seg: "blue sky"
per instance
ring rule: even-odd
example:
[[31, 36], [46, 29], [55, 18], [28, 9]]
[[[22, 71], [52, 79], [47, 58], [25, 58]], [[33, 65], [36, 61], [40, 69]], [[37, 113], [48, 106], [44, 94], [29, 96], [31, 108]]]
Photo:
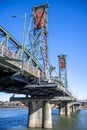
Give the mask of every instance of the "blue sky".
[[[82, 98], [87, 99], [87, 1], [85, 0], [0, 0], [0, 25], [4, 27], [11, 35], [21, 43], [22, 39], [23, 27], [23, 20], [19, 18], [12, 19], [14, 18], [10, 17], [15, 14], [17, 15], [24, 16], [25, 11], [27, 14], [27, 28], [30, 21], [30, 16], [32, 12], [31, 8], [34, 6], [42, 4], [46, 2], [48, 2], [49, 6], [48, 11], [48, 38], [49, 54], [49, 58], [52, 65], [56, 66], [56, 70], [58, 73], [58, 61], [57, 56], [60, 54], [66, 54], [67, 56], [67, 66], [68, 82], [69, 86], [76, 96], [81, 99]], [[10, 96], [7, 94], [0, 93], [0, 99], [6, 99]]]

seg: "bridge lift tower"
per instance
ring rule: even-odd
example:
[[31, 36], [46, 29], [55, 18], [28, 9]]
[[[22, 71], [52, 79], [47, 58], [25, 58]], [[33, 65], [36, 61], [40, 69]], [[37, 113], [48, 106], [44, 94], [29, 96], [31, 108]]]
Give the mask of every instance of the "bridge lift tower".
[[44, 75], [47, 80], [48, 78], [48, 74], [49, 76], [48, 71], [48, 38], [47, 23], [48, 8], [48, 4], [43, 4], [45, 5], [36, 6], [32, 8], [32, 13], [29, 27], [27, 36], [26, 45], [28, 49], [29, 47], [29, 51], [33, 57], [35, 57], [38, 62], [38, 65], [42, 65], [39, 67], [42, 68], [44, 71]]
[[63, 85], [63, 86], [67, 88], [68, 87], [67, 76], [66, 63], [66, 55], [60, 55], [58, 56], [59, 60], [59, 78]]

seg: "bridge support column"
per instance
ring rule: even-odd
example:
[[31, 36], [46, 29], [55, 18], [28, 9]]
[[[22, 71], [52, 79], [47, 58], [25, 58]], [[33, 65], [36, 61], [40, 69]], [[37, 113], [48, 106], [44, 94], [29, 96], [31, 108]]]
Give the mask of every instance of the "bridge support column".
[[65, 102], [61, 102], [59, 106], [59, 111], [60, 115], [66, 115], [66, 103]]
[[74, 113], [78, 111], [78, 105], [74, 104], [71, 106], [71, 112]]
[[71, 109], [68, 102], [66, 105], [67, 109], [66, 107], [66, 115], [69, 116], [70, 116], [71, 112]]
[[79, 106], [77, 104], [76, 109], [76, 111], [79, 111]]
[[75, 107], [75, 105], [73, 105], [72, 108], [72, 112], [75, 113], [76, 112]]
[[40, 128], [38, 127], [42, 127], [42, 109], [43, 103], [42, 105], [42, 100], [38, 100], [34, 99], [32, 100], [30, 100], [29, 105], [29, 113], [28, 117], [29, 115], [28, 127], [34, 128], [36, 127]]
[[52, 121], [51, 108], [49, 100], [42, 101], [44, 100], [42, 99], [32, 99], [31, 101], [30, 99], [29, 106], [29, 112], [28, 119], [29, 117], [28, 122], [28, 127], [33, 128], [52, 128]]
[[75, 106], [75, 112], [79, 111], [78, 110], [78, 106], [76, 104]]
[[77, 112], [77, 106], [75, 104], [75, 112]]
[[51, 108], [50, 101], [48, 100], [46, 101], [44, 101], [44, 128], [52, 128], [52, 121]]
[[60, 103], [59, 109], [60, 115], [65, 115], [69, 116], [71, 112], [71, 107], [70, 109], [69, 103], [65, 102], [61, 102], [63, 103]]
[[71, 113], [73, 113], [73, 104], [71, 107]]
[[73, 107], [71, 105], [70, 109], [70, 113], [73, 113]]

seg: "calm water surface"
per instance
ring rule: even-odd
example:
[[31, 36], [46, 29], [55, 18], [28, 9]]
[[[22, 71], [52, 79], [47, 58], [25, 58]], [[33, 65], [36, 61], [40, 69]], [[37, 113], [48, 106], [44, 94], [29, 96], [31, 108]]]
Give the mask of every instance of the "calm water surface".
[[[33, 129], [27, 128], [28, 116], [28, 110], [26, 109], [18, 109], [4, 108], [0, 108], [0, 130], [46, 130], [44, 129]], [[87, 130], [87, 110], [83, 110], [76, 112], [78, 113], [73, 114], [69, 117], [65, 116], [59, 116], [58, 110], [53, 110], [52, 112], [53, 128], [50, 130]]]

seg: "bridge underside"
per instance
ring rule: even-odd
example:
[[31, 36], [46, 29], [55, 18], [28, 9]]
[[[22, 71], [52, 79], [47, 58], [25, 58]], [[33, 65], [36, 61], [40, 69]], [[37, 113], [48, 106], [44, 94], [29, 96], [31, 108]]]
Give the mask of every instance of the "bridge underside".
[[55, 83], [49, 83], [46, 81], [41, 81], [39, 84], [39, 78], [36, 77], [32, 74], [30, 74], [25, 71], [22, 73], [18, 67], [16, 67], [8, 62], [9, 61], [5, 60], [0, 59], [1, 63], [0, 61], [0, 92], [12, 93], [17, 94], [22, 94], [29, 95], [33, 98], [48, 98], [46, 97], [52, 98], [54, 96], [61, 96], [66, 95], [67, 97], [67, 94], [63, 91], [58, 88], [58, 82], [57, 84]]
[[40, 66], [34, 56], [33, 58], [31, 54], [25, 47], [24, 51], [25, 61], [21, 59], [22, 47], [5, 29], [0, 26], [0, 92], [12, 93], [17, 94], [24, 94], [28, 96], [29, 94], [31, 97], [44, 98], [50, 97], [51, 98], [55, 96], [64, 96], [62, 95], [68, 96], [72, 94], [61, 85], [59, 85], [59, 83], [55, 81], [53, 82], [55, 83], [50, 83], [44, 80], [44, 73], [42, 67]]
[[12, 77], [7, 77], [7, 78], [0, 80], [0, 91], [3, 92], [9, 93], [20, 94], [30, 95], [31, 97], [36, 98], [36, 97], [39, 98], [49, 98], [47, 97], [52, 98], [54, 96], [60, 96], [64, 95], [64, 92], [63, 92], [58, 89], [56, 89], [57, 87], [58, 86], [54, 83], [46, 83], [44, 82], [40, 84], [35, 83], [37, 84], [28, 84], [24, 82], [21, 82], [15, 79], [12, 79]]
[[27, 78], [19, 71], [18, 72], [9, 68], [7, 68], [3, 66], [0, 65], [0, 91], [3, 92], [10, 93], [21, 94], [30, 95], [32, 97], [36, 97], [41, 98], [39, 97], [43, 98], [41, 97], [47, 98], [45, 97], [50, 97], [50, 98], [54, 96], [60, 96], [64, 95], [64, 92], [59, 90], [57, 84], [55, 83], [51, 83], [45, 82], [47, 81], [41, 82], [39, 83], [37, 78], [32, 76], [31, 76]]
[[40, 81], [39, 83], [39, 78], [36, 77], [32, 74], [30, 74], [25, 71], [24, 70], [23, 74], [17, 66], [16, 68], [14, 64], [10, 64], [9, 61], [0, 59], [0, 92], [13, 93], [18, 94], [22, 94], [29, 95], [34, 98], [34, 97], [43, 98], [48, 98], [46, 97], [52, 98], [54, 96], [61, 96], [66, 95], [67, 97], [67, 93], [63, 92], [65, 91], [58, 88], [58, 83], [49, 83], [46, 81]]

